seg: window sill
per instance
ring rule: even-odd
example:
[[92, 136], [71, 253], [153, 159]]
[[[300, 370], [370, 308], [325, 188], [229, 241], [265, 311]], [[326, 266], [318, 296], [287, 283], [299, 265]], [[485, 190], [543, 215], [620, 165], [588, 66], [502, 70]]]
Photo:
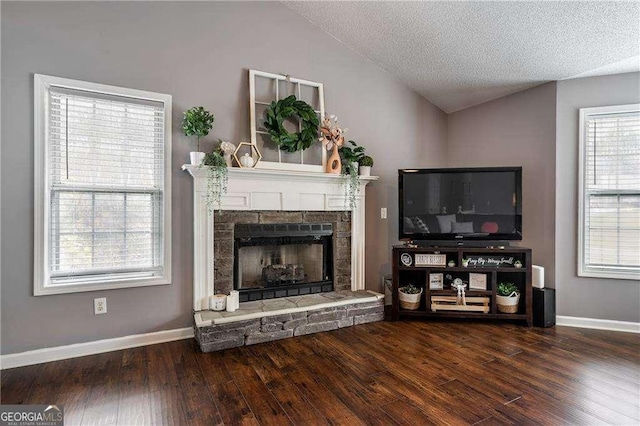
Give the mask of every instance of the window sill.
[[171, 284], [170, 278], [164, 277], [154, 277], [156, 278], [133, 279], [83, 283], [63, 284], [35, 286], [34, 291], [34, 296], [39, 296], [97, 291], [151, 286], [166, 285]]
[[640, 281], [640, 273], [636, 272], [616, 270], [593, 270], [579, 270], [577, 276], [583, 278], [601, 278], [615, 280], [631, 280]]

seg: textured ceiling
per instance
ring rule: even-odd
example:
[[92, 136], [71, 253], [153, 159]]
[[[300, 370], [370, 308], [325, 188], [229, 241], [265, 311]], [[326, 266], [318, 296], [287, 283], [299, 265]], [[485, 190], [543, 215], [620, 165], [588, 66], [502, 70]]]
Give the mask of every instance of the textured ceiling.
[[447, 2], [358, 2], [288, 1], [283, 3], [346, 45], [378, 65], [447, 112], [453, 112], [544, 83], [573, 77], [640, 70], [640, 2], [483, 2], [469, 1]]

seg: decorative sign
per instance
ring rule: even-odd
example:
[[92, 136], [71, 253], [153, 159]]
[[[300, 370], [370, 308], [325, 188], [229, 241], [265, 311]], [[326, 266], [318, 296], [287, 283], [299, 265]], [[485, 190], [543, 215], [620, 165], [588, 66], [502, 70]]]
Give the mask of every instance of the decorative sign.
[[408, 266], [406, 267], [412, 266], [413, 262], [412, 256], [408, 253], [402, 253], [400, 257], [401, 264], [404, 266]]
[[487, 278], [486, 274], [470, 273], [469, 276], [469, 288], [472, 290], [487, 290]]
[[422, 266], [446, 266], [447, 262], [446, 259], [446, 255], [442, 254], [415, 254], [415, 267]]
[[433, 273], [429, 274], [429, 286], [430, 290], [442, 290], [443, 288], [443, 274], [441, 273]]
[[469, 262], [469, 267], [514, 267], [515, 258], [511, 256], [507, 257], [506, 256], [492, 255], [468, 255], [467, 258]]

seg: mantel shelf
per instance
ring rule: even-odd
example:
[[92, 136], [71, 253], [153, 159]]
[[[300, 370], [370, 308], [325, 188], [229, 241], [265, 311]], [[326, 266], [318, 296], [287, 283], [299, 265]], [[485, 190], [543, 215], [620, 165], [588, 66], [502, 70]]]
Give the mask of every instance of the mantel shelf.
[[[304, 180], [310, 179], [315, 181], [334, 182], [346, 178], [338, 174], [311, 172], [250, 168], [229, 167], [228, 172], [229, 178], [239, 177], [240, 178], [246, 177], [259, 178], [275, 178], [273, 179], [284, 178], [288, 180], [294, 178], [300, 178]], [[181, 170], [187, 171], [195, 178], [206, 178], [207, 174], [206, 168], [189, 164], [184, 164]], [[359, 176], [359, 180], [365, 183], [378, 180], [379, 176]]]

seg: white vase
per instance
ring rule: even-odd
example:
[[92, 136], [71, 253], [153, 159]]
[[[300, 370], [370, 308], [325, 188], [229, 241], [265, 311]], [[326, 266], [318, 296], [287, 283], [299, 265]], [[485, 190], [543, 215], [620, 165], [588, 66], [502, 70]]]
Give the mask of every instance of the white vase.
[[191, 165], [200, 165], [203, 161], [205, 157], [205, 153], [203, 152], [190, 152], [190, 157]]
[[362, 176], [370, 176], [371, 174], [371, 166], [360, 166], [359, 169], [359, 175]]
[[224, 154], [224, 158], [228, 168], [233, 166], [232, 161], [232, 156], [229, 152], [228, 154]]

